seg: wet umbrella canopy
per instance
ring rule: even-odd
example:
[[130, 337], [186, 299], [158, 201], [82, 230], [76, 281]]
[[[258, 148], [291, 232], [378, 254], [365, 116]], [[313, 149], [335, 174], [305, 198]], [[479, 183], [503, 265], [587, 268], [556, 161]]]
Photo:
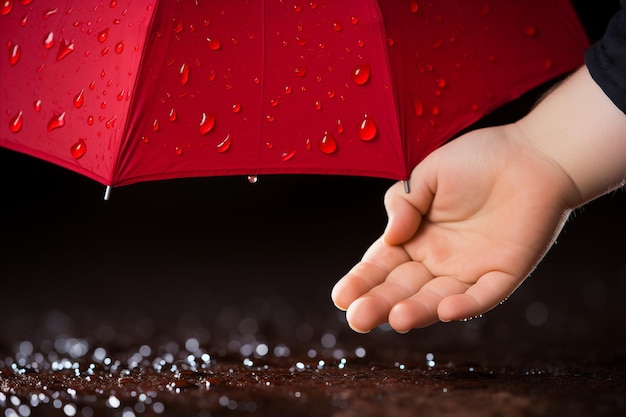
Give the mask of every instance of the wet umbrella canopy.
[[527, 90], [579, 66], [588, 41], [569, 1], [403, 1], [217, 1], [79, 1], [61, 6], [43, 1], [2, 1], [0, 43], [8, 48], [0, 64], [2, 108], [0, 115], [0, 146], [37, 156], [113, 186], [149, 180], [183, 177], [277, 173], [340, 174], [407, 179], [412, 168], [427, 154], [477, 119]]
[[[626, 416], [626, 318], [625, 193], [620, 191], [592, 203], [574, 216], [542, 264], [508, 301], [478, 320], [440, 324], [399, 336], [382, 327], [365, 336], [352, 332], [329, 299], [330, 288], [386, 225], [381, 196], [393, 180], [352, 176], [272, 175], [253, 185], [236, 177], [217, 177], [141, 183], [117, 189], [115, 198], [103, 204], [98, 182], [21, 153], [0, 149], [0, 395], [0, 414], [5, 417], [174, 416], [473, 416]], [[618, 2], [578, 2], [577, 9], [592, 39], [597, 39]], [[481, 120], [481, 126], [505, 123], [523, 115], [551, 84], [545, 84]], [[64, 127], [51, 130], [55, 141], [64, 141], [60, 152], [69, 153], [75, 138], [60, 136], [75, 114], [86, 113], [88, 84], [83, 107], [67, 109]], [[44, 131], [53, 111], [42, 100], [40, 113], [24, 110], [22, 131], [9, 137], [18, 138], [39, 114]], [[14, 105], [2, 99], [2, 129], [7, 129]], [[73, 164], [86, 162], [98, 135], [87, 137], [87, 152]], [[10, 16], [25, 17], [22, 3], [14, 0]], [[106, 121], [94, 115], [94, 125], [107, 134]], [[347, 146], [346, 128], [343, 135], [336, 135], [340, 150]], [[60, 102], [72, 101], [78, 91], [71, 89]], [[428, 10], [428, 2], [418, 2], [418, 14]], [[117, 7], [123, 22], [125, 5], [118, 0]], [[164, 146], [152, 135], [147, 145]], [[300, 149], [287, 164], [309, 151]], [[26, 28], [40, 16], [30, 14]], [[115, 55], [113, 40], [106, 58]], [[52, 51], [50, 65], [56, 62], [57, 49]], [[313, 2], [302, 2], [302, 14]], [[217, 112], [215, 130], [223, 123]], [[196, 150], [194, 143], [180, 158]], [[197, 68], [192, 64], [189, 86]], [[221, 39], [224, 48], [232, 41]]]

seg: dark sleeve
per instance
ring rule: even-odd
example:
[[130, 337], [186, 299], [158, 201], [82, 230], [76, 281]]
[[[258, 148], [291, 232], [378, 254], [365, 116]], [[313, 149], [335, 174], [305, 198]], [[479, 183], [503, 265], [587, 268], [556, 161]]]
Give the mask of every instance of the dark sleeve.
[[585, 53], [585, 63], [592, 77], [605, 93], [622, 112], [626, 113], [626, 0], [620, 0], [621, 10], [616, 13], [610, 21], [604, 36], [597, 42], [592, 45]]

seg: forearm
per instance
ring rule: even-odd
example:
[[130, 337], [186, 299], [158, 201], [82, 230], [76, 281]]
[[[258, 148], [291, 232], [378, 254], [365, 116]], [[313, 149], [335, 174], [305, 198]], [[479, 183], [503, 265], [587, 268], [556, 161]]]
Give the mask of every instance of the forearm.
[[516, 123], [524, 134], [524, 140], [528, 140], [535, 148], [557, 163], [570, 178], [575, 188], [573, 195], [566, 197], [572, 208], [579, 206], [624, 184], [626, 176], [626, 115], [613, 104], [591, 77], [586, 67], [582, 67], [549, 94], [525, 117]]

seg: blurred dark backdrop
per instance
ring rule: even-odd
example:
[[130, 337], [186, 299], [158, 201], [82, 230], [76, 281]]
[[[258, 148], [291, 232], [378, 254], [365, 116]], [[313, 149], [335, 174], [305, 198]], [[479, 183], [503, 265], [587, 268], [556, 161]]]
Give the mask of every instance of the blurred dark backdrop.
[[[79, 175], [30, 157], [0, 148], [0, 314], [6, 317], [53, 309], [72, 312], [84, 309], [166, 311], [174, 315], [188, 309], [203, 309], [210, 305], [245, 304], [249, 299], [278, 297], [291, 303], [295, 309], [339, 318], [328, 296], [334, 283], [357, 261], [371, 242], [383, 231], [386, 219], [382, 203], [384, 191], [393, 183], [389, 180], [330, 176], [262, 176], [255, 185], [240, 177], [184, 179], [140, 184], [113, 189], [110, 202], [103, 201], [103, 186]], [[622, 190], [606, 196], [577, 211], [549, 255], [529, 280], [506, 303], [475, 324], [449, 324], [410, 333], [420, 338], [437, 333], [450, 338], [461, 327], [492, 329], [482, 332], [502, 339], [525, 328], [535, 336], [553, 334], [573, 341], [597, 339], [598, 335], [606, 335], [603, 343], [619, 343], [622, 331], [613, 331], [626, 317], [626, 215], [626, 193]], [[579, 1], [574, 2], [592, 41], [600, 37], [609, 18], [619, 7], [619, 1]], [[545, 85], [495, 112], [476, 126], [503, 123], [521, 117], [550, 85]]]

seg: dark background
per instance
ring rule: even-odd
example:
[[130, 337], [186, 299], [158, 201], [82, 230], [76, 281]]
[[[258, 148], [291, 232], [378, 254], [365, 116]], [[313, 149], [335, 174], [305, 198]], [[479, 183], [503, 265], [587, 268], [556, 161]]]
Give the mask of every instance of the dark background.
[[[179, 315], [189, 310], [200, 311], [222, 305], [245, 305], [252, 300], [284, 300], [297, 312], [317, 315], [341, 322], [343, 316], [331, 304], [330, 291], [335, 282], [357, 261], [372, 241], [383, 231], [386, 219], [381, 199], [392, 180], [330, 176], [261, 176], [257, 184], [249, 184], [245, 177], [194, 178], [138, 184], [114, 189], [109, 202], [102, 201], [104, 186], [79, 175], [31, 157], [0, 148], [0, 319], [52, 310], [76, 314], [86, 310], [109, 311], [138, 310]], [[568, 344], [591, 343], [610, 347], [623, 342], [623, 321], [626, 317], [626, 192], [620, 190], [578, 209], [540, 267], [505, 304], [474, 323], [441, 324], [398, 337], [402, 344], [412, 339], [452, 341], [461, 338], [469, 343], [518, 341], [524, 334], [536, 339], [546, 338]], [[576, 6], [592, 41], [600, 37], [611, 14], [619, 8], [619, 1], [575, 1]], [[524, 114], [549, 85], [542, 86], [484, 119], [479, 125], [496, 124], [514, 120]], [[536, 311], [549, 313], [540, 325], [531, 324]]]

